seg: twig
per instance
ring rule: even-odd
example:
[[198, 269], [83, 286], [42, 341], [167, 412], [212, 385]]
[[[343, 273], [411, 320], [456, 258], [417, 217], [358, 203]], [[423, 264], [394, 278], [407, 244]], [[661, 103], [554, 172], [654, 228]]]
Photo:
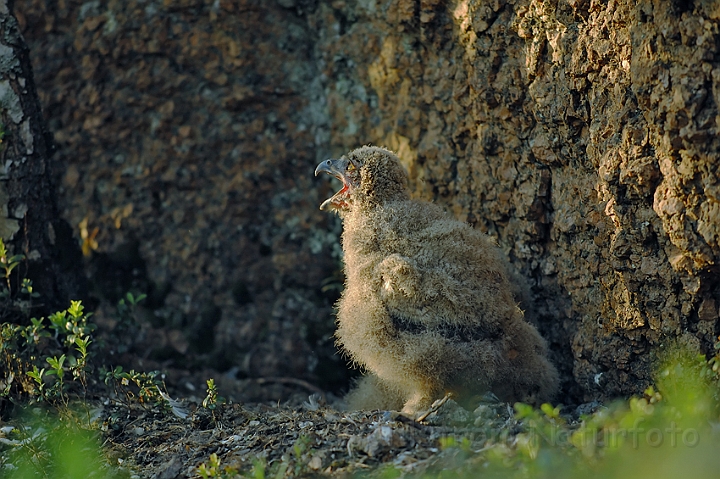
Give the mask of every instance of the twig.
[[432, 404], [431, 408], [426, 412], [416, 419], [416, 422], [420, 422], [424, 420], [431, 414], [439, 410], [447, 401], [452, 396], [452, 392], [448, 392], [443, 398], [439, 400]]

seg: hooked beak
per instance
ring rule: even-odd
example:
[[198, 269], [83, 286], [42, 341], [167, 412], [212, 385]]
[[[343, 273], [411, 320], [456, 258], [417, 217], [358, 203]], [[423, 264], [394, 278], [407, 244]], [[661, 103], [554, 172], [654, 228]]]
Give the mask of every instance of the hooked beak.
[[329, 174], [339, 179], [344, 182], [343, 180], [347, 167], [348, 160], [344, 158], [339, 159], [328, 159], [322, 162], [316, 167], [315, 172], [315, 176], [318, 176], [321, 172]]
[[344, 157], [337, 159], [328, 159], [320, 163], [315, 170], [315, 177], [322, 173], [328, 173], [343, 182], [343, 188], [330, 198], [326, 200], [321, 204], [320, 209], [324, 210], [329, 208], [337, 210], [347, 206], [348, 199], [349, 179], [347, 176], [347, 172], [349, 160]]

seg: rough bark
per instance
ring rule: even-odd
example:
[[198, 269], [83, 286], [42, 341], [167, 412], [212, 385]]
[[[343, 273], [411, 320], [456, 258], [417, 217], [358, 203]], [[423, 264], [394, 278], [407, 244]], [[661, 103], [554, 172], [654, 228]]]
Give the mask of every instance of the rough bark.
[[[435, 201], [497, 239], [519, 273], [529, 281], [539, 328], [550, 342], [568, 394], [580, 399], [634, 393], [649, 384], [654, 348], [674, 337], [709, 349], [718, 334], [720, 201], [717, 167], [720, 66], [717, 58], [719, 2], [552, 0], [308, 2], [298, 1], [54, 2], [18, 1], [40, 79], [42, 100], [68, 170], [62, 175], [64, 215], [76, 224], [86, 217], [100, 230], [98, 256], [127, 258], [128, 243], [154, 294], [155, 321], [170, 329], [212, 330], [225, 368], [235, 364], [248, 376], [287, 373], [322, 378], [315, 364], [328, 364], [329, 332], [332, 328], [331, 297], [321, 291], [323, 279], [332, 276], [337, 224], [314, 210], [330, 189], [310, 178], [314, 164], [328, 152], [338, 154], [369, 142], [395, 149], [410, 171], [416, 196]], [[189, 344], [168, 333], [163, 340], [174, 352], [185, 353]]]
[[70, 299], [78, 299], [81, 292], [82, 265], [78, 245], [74, 242], [68, 224], [58, 215], [57, 198], [49, 165], [52, 152], [52, 140], [45, 123], [37, 96], [28, 49], [19, 31], [17, 21], [12, 14], [12, 1], [0, 1], [0, 112], [4, 134], [0, 151], [1, 176], [0, 181], [0, 200], [3, 208], [0, 229], [2, 238], [15, 254], [23, 254], [26, 259], [14, 273], [32, 280], [35, 291], [39, 292], [42, 298], [38, 304], [41, 310], [33, 310], [33, 314], [40, 314], [68, 307]]

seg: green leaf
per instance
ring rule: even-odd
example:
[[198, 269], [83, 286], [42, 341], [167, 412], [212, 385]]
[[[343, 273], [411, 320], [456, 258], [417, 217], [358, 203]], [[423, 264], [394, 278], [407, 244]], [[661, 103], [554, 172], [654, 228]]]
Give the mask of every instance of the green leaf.
[[55, 357], [50, 358], [50, 357], [46, 358], [46, 360], [50, 365], [53, 368], [58, 371], [62, 371], [63, 365], [66, 359], [66, 355], [62, 354], [59, 358]]
[[559, 406], [554, 408], [551, 404], [547, 403], [543, 403], [540, 408], [545, 415], [550, 418], [555, 419], [559, 417], [560, 410]]
[[45, 373], [45, 369], [39, 370], [37, 366], [33, 364], [33, 371], [28, 371], [28, 376], [30, 376], [38, 385], [42, 385], [43, 384], [42, 377], [43, 377]]
[[66, 311], [59, 311], [54, 313], [49, 316], [49, 319], [55, 329], [60, 329], [65, 332], [66, 328], [65, 326], [66, 322]]
[[130, 304], [134, 306], [138, 304], [138, 303], [143, 300], [148, 296], [145, 294], [141, 294], [136, 297], [131, 294], [133, 293], [128, 292], [126, 296], [127, 299]]
[[11, 257], [7, 260], [7, 263], [11, 264], [16, 263], [14, 264], [19, 264], [23, 259], [24, 261], [25, 256], [21, 254], [22, 255], [15, 255]]
[[67, 311], [71, 316], [71, 317], [75, 319], [80, 318], [83, 314], [84, 306], [83, 306], [81, 301], [79, 300], [77, 301], [71, 301], [71, 305], [67, 310]]
[[518, 418], [527, 418], [532, 417], [536, 415], [533, 407], [527, 404], [518, 402], [514, 404], [514, 407]]

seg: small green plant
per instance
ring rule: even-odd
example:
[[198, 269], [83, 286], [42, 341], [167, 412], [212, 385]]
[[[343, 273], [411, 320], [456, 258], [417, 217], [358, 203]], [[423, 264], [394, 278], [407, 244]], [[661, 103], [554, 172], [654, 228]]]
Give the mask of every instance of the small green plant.
[[137, 305], [147, 297], [146, 293], [135, 295], [131, 292], [127, 292], [125, 296], [118, 301], [116, 310], [117, 314], [117, 323], [113, 331], [118, 341], [115, 346], [116, 350], [121, 353], [129, 351], [132, 343], [133, 336], [132, 332], [138, 329], [137, 314]]
[[59, 311], [48, 316], [51, 323], [50, 328], [55, 331], [55, 339], [58, 340], [61, 336], [65, 346], [72, 346], [76, 344], [76, 339], [86, 339], [94, 330], [96, 325], [88, 324], [87, 320], [91, 317], [91, 314], [84, 314], [84, 307], [80, 301], [71, 301], [70, 307], [64, 311]]
[[[238, 476], [239, 472], [238, 469], [232, 466], [221, 466], [221, 462], [216, 453], [212, 453], [209, 458], [207, 463], [203, 463], [197, 468], [197, 472], [200, 477], [204, 479], [216, 478], [225, 479], [230, 479]], [[262, 477], [264, 478], [264, 473]]]
[[[31, 317], [28, 325], [4, 323], [0, 331], [0, 362], [7, 372], [5, 378], [0, 378], [4, 386], [0, 391], [3, 396], [10, 396], [14, 390], [17, 395], [25, 394], [47, 401], [59, 399], [66, 405], [67, 399], [65, 392], [66, 387], [65, 372], [71, 372], [73, 381], [77, 379], [83, 390], [86, 386], [86, 371], [88, 367], [89, 353], [88, 348], [92, 341], [90, 336], [95, 326], [88, 323], [89, 314], [85, 314], [81, 301], [72, 301], [68, 309], [51, 314], [48, 319]], [[30, 282], [25, 282], [28, 291], [32, 293]], [[30, 382], [22, 381], [23, 376], [30, 378]], [[40, 360], [44, 355], [46, 360]]]
[[36, 306], [33, 302], [41, 296], [35, 289], [31, 280], [18, 274], [19, 266], [26, 258], [22, 255], [12, 255], [0, 237], [0, 270], [5, 278], [4, 284], [0, 281], [0, 316], [4, 317], [0, 329], [0, 396], [21, 402], [25, 400], [55, 402], [67, 405], [67, 392], [79, 385], [84, 392], [87, 387], [87, 374], [91, 352], [92, 336], [96, 326], [89, 321], [92, 315], [85, 312], [81, 301], [72, 301], [67, 309], [55, 312], [46, 317], [31, 317], [30, 313]]
[[439, 438], [440, 448], [444, 450], [453, 448], [457, 448], [464, 452], [469, 453], [472, 445], [470, 440], [466, 437], [462, 437], [459, 441], [455, 436], [444, 436]]
[[40, 370], [36, 365], [33, 365], [33, 370], [26, 373], [32, 379], [33, 379], [37, 386], [41, 397], [45, 397], [45, 381], [42, 379], [45, 375], [45, 368]]
[[311, 451], [312, 438], [302, 433], [297, 439], [293, 445], [294, 465], [294, 475], [299, 476], [307, 471], [307, 465], [308, 461], [307, 457]]
[[131, 292], [127, 292], [125, 297], [119, 300], [117, 308], [117, 312], [119, 321], [134, 325], [136, 324], [135, 311], [136, 306], [148, 296], [145, 294], [140, 294], [136, 296]]
[[[25, 256], [21, 254], [15, 255], [11, 255], [1, 237], [0, 239], [0, 273], [5, 277], [5, 284], [0, 287], [0, 316], [5, 320], [15, 320], [16, 318], [26, 316], [33, 307], [33, 300], [39, 297], [38, 293], [34, 291], [31, 280], [18, 275], [17, 268], [24, 260]], [[19, 290], [15, 281], [15, 287], [13, 287], [14, 279], [19, 282]]]
[[206, 395], [202, 402], [202, 406], [211, 411], [214, 411], [217, 407], [225, 402], [225, 398], [218, 396], [217, 386], [215, 384], [214, 379], [211, 378], [206, 381], [207, 386]]
[[49, 376], [55, 375], [56, 379], [51, 389], [52, 395], [58, 397], [67, 404], [64, 394], [64, 364], [67, 356], [63, 354], [59, 357], [47, 357], [46, 362], [50, 365], [50, 369], [44, 375]]
[[13, 421], [17, 427], [3, 427], [4, 439], [0, 445], [0, 467], [2, 477], [9, 479], [44, 478], [110, 478], [129, 477], [115, 467], [109, 468], [101, 449], [96, 433], [80, 426], [83, 421], [70, 410], [66, 411], [61, 418], [44, 410], [35, 408], [23, 412]]
[[23, 278], [21, 281], [20, 295], [15, 299], [15, 303], [24, 316], [29, 316], [32, 309], [35, 307], [34, 300], [40, 297], [39, 293], [35, 291], [32, 282], [29, 278]]
[[311, 438], [306, 435], [300, 435], [296, 441], [293, 446], [293, 452], [296, 460], [300, 460], [302, 456], [308, 449], [311, 442]]
[[28, 326], [19, 330], [20, 335], [24, 338], [27, 344], [38, 344], [41, 338], [51, 336], [43, 323], [44, 318], [38, 319], [34, 317], [30, 319], [31, 324]]
[[141, 404], [163, 405], [164, 400], [160, 392], [160, 387], [164, 384], [156, 377], [160, 376], [160, 371], [138, 372], [134, 370], [126, 371], [120, 366], [116, 366], [113, 370], [103, 370], [104, 382], [106, 385], [115, 387], [116, 396], [123, 396], [129, 401], [137, 400]]
[[83, 338], [77, 337], [75, 340], [75, 348], [79, 354], [71, 368], [74, 378], [80, 380], [84, 387], [86, 385], [86, 369], [88, 365], [88, 353], [87, 349], [91, 342], [90, 337]]
[[4, 271], [4, 275], [8, 291], [12, 291], [10, 277], [13, 270], [25, 259], [25, 255], [14, 255], [10, 256], [2, 238], [0, 238], [0, 266]]

